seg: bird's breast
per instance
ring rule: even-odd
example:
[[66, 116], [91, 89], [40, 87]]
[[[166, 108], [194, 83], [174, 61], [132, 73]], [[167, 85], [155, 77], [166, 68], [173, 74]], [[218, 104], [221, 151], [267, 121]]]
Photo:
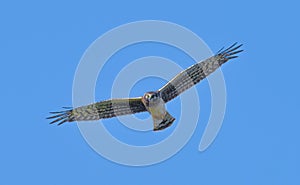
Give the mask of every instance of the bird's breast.
[[154, 105], [148, 107], [148, 109], [151, 114], [153, 118], [159, 119], [163, 119], [163, 118], [165, 115], [166, 111], [165, 106], [165, 102], [164, 104], [163, 100], [160, 101]]

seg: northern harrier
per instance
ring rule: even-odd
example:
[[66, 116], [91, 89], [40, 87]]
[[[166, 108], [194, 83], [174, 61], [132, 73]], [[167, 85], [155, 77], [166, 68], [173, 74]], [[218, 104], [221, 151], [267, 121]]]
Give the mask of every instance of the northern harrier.
[[191, 66], [180, 73], [159, 90], [151, 92], [146, 92], [142, 97], [119, 99], [114, 99], [102, 101], [88, 105], [62, 111], [58, 112], [49, 112], [55, 115], [47, 118], [48, 119], [55, 119], [49, 124], [57, 123], [60, 125], [66, 122], [94, 120], [109, 118], [124, 115], [148, 111], [152, 116], [154, 128], [152, 129], [155, 131], [164, 129], [170, 126], [174, 122], [175, 118], [170, 115], [165, 108], [165, 104], [176, 97], [183, 92], [199, 82], [212, 73], [223, 64], [229, 60], [237, 57], [236, 54], [241, 52], [244, 50], [238, 50], [242, 45], [238, 45], [236, 43], [225, 50], [221, 49], [213, 56]]

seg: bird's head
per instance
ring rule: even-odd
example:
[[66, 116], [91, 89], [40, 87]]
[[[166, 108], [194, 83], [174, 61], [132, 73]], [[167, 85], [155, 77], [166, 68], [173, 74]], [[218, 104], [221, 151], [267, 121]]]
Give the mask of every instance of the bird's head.
[[158, 99], [159, 101], [159, 93], [155, 92], [147, 92], [147, 94], [146, 92], [142, 98], [143, 103], [147, 106], [152, 105], [150, 104], [155, 104], [155, 101], [156, 103]]

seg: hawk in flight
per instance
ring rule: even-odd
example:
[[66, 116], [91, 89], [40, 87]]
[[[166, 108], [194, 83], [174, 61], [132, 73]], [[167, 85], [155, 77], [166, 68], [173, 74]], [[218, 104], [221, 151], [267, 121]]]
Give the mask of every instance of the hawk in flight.
[[238, 45], [236, 43], [225, 49], [221, 49], [213, 56], [191, 66], [177, 75], [165, 85], [157, 91], [147, 92], [141, 97], [118, 99], [111, 99], [72, 109], [73, 108], [57, 112], [49, 112], [55, 114], [46, 119], [55, 119], [49, 124], [57, 123], [60, 125], [66, 122], [96, 120], [110, 118], [123, 115], [131, 114], [148, 111], [151, 115], [153, 120], [153, 130], [156, 131], [164, 129], [170, 126], [174, 122], [175, 118], [170, 115], [165, 108], [165, 104], [176, 97], [189, 88], [198, 83], [212, 73], [223, 64], [229, 60], [237, 57], [237, 53], [244, 51], [239, 49], [243, 44]]

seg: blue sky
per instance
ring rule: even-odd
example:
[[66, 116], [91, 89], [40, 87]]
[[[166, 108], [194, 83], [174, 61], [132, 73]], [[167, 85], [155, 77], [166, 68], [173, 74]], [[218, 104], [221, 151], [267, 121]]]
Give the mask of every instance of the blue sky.
[[[70, 1], [53, 1], [49, 2], [33, 1], [12, 1], [0, 3], [0, 28], [1, 66], [0, 70], [2, 126], [0, 137], [1, 150], [0, 167], [1, 176], [0, 184], [155, 184], [184, 184], [299, 184], [300, 156], [299, 114], [300, 110], [298, 71], [300, 64], [298, 57], [299, 41], [299, 4], [295, 1], [274, 2], [252, 1], [187, 1], [180, 3], [169, 1], [151, 1], [144, 3], [140, 1], [101, 3], [97, 1], [74, 2]], [[227, 107], [223, 125], [214, 143], [204, 152], [198, 152], [198, 145], [204, 130], [210, 111], [210, 93], [207, 81], [203, 81], [197, 88], [201, 105], [201, 118], [195, 131], [189, 142], [176, 155], [161, 163], [144, 167], [130, 167], [114, 163], [104, 158], [91, 149], [82, 137], [76, 124], [67, 124], [60, 127], [49, 125], [46, 118], [49, 112], [72, 104], [72, 86], [74, 74], [81, 57], [89, 45], [97, 38], [113, 28], [129, 22], [149, 19], [169, 21], [186, 27], [203, 39], [214, 52], [237, 41], [243, 43], [245, 51], [240, 57], [222, 67], [226, 82], [227, 94]], [[176, 49], [156, 44], [131, 46], [112, 57], [97, 81], [97, 100], [108, 97], [110, 93], [108, 88], [100, 89], [101, 85], [109, 87], [115, 75], [127, 62], [140, 57], [151, 55], [163, 56], [177, 62], [184, 68], [193, 63], [191, 59]], [[132, 144], [140, 144], [133, 139], [143, 140], [150, 137], [156, 138], [154, 133], [138, 134], [129, 130], [125, 131], [115, 118], [105, 122], [105, 126], [114, 133], [116, 137]], [[165, 81], [155, 78], [148, 78], [135, 85], [132, 94], [142, 94], [146, 89], [144, 84], [150, 84], [149, 88], [159, 88]], [[171, 128], [158, 136], [162, 139], [172, 132]], [[170, 111], [176, 117], [180, 116], [175, 107]], [[176, 106], [180, 100], [176, 99], [172, 105]], [[134, 137], [130, 137], [130, 132], [135, 133]], [[107, 74], [107, 79], [100, 77]]]

